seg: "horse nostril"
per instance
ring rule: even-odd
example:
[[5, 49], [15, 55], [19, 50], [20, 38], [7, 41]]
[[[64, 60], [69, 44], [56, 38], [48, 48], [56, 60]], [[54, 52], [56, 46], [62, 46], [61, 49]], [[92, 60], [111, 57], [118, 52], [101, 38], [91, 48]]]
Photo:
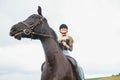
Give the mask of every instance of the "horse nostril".
[[9, 35], [11, 36], [15, 35], [12, 33], [17, 29], [13, 28], [10, 30], [10, 31]]
[[9, 35], [12, 36], [14, 36], [13, 31], [11, 29]]
[[16, 28], [15, 27], [11, 29], [11, 33], [13, 31], [16, 31]]

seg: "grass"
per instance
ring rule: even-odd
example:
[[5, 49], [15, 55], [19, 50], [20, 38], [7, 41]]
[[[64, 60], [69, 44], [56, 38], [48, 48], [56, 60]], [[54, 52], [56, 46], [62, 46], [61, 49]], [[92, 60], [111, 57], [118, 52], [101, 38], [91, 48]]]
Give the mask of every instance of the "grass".
[[84, 79], [87, 80], [100, 80], [102, 78], [91, 78], [89, 79]]
[[87, 80], [120, 80], [120, 75], [118, 75], [114, 76], [104, 77], [98, 78], [94, 78], [84, 79]]

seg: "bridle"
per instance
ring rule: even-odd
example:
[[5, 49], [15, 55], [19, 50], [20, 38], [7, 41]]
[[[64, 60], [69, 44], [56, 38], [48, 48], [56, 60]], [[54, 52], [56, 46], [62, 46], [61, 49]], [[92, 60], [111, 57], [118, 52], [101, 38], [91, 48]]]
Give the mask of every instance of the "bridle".
[[42, 37], [46, 37], [49, 38], [53, 36], [47, 34], [39, 33], [34, 32], [35, 27], [39, 24], [41, 24], [41, 26], [43, 26], [44, 20], [45, 19], [42, 15], [41, 17], [40, 15], [41, 19], [38, 19], [34, 24], [30, 25], [23, 21], [24, 22], [20, 22], [20, 24], [22, 24], [26, 26], [26, 30], [25, 28], [22, 32], [26, 35], [31, 35], [31, 39], [33, 36], [33, 35], [37, 35]]

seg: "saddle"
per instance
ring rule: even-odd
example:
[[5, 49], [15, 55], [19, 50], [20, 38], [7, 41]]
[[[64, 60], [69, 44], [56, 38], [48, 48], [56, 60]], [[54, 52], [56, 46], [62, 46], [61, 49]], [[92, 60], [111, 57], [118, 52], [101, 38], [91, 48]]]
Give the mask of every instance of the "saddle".
[[72, 57], [68, 56], [66, 56], [68, 60], [71, 64], [73, 72], [76, 73], [76, 80], [83, 80], [81, 74], [80, 76], [80, 72], [78, 71], [80, 71], [78, 67], [77, 61]]
[[78, 66], [76, 60], [70, 56], [66, 56], [72, 67], [73, 71], [77, 71], [76, 70]]

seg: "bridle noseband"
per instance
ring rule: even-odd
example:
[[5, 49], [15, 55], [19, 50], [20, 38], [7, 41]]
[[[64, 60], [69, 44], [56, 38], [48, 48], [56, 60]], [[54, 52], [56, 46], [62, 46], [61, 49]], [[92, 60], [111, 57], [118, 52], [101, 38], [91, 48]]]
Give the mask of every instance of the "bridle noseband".
[[44, 17], [40, 16], [41, 17], [42, 17], [41, 19], [37, 20], [34, 24], [30, 25], [23, 21], [24, 22], [19, 22], [27, 27], [26, 28], [26, 29], [23, 30], [23, 33], [26, 35], [31, 35], [31, 39], [33, 36], [34, 35], [36, 35], [44, 37], [48, 37], [48, 38], [53, 36], [41, 33], [37, 33], [33, 31], [38, 24], [41, 24], [43, 27], [44, 20], [45, 18]]

